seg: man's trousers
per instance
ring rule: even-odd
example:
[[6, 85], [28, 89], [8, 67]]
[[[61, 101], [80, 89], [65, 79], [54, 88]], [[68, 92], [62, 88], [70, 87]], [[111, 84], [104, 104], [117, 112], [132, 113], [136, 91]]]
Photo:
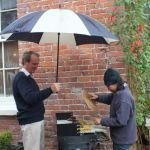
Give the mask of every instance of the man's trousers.
[[45, 141], [44, 126], [44, 120], [41, 121], [29, 124], [23, 125], [22, 124], [21, 129], [23, 136], [22, 134], [23, 138], [23, 142], [24, 150], [44, 150], [45, 145]]

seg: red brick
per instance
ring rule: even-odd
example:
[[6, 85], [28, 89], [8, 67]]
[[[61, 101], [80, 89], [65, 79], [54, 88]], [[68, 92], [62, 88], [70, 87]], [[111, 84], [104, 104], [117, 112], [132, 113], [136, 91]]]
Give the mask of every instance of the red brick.
[[78, 77], [78, 82], [87, 82], [91, 81], [91, 77]]
[[85, 107], [86, 106], [79, 104], [74, 105], [76, 104], [72, 105], [69, 105], [69, 109], [73, 111], [76, 110], [83, 110]]
[[94, 75], [94, 74], [93, 70], [89, 71], [82, 71], [82, 75], [85, 76], [89, 76]]
[[78, 66], [79, 70], [89, 70], [89, 66], [88, 66], [82, 65], [84, 66]]
[[79, 6], [85, 5], [85, 1], [81, 0], [79, 1], [73, 1], [72, 5], [74, 6], [72, 7]]
[[113, 68], [123, 68], [121, 69], [125, 68], [125, 65], [122, 63], [113, 63], [115, 64], [111, 64], [109, 65]]
[[94, 70], [94, 75], [103, 75], [105, 71], [106, 70], [102, 70], [98, 69], [100, 70]]
[[103, 76], [99, 76], [101, 75], [97, 76], [99, 75], [91, 77], [91, 81], [102, 81], [103, 80]]
[[114, 2], [112, 1], [107, 1], [103, 3], [103, 6], [106, 7], [110, 7], [114, 6]]
[[92, 58], [92, 54], [83, 54], [79, 56], [79, 59], [91, 59]]
[[91, 65], [93, 61], [94, 60], [88, 59], [84, 60], [82, 60], [82, 65]]
[[60, 83], [71, 82], [77, 82], [77, 77], [73, 77], [67, 78], [59, 77], [59, 81]]
[[124, 56], [124, 55], [123, 51], [111, 51], [113, 52], [109, 52], [111, 57], [115, 57], [116, 56], [117, 57]]
[[89, 3], [96, 3], [98, 1], [96, 0], [89, 0]]

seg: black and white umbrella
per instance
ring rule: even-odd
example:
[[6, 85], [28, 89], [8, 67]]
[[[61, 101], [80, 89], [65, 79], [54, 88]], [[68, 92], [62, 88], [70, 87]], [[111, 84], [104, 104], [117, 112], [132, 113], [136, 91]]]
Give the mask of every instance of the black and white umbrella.
[[38, 43], [56, 43], [58, 46], [57, 60], [57, 64], [56, 81], [58, 81], [58, 75], [59, 53], [59, 45], [62, 44], [80, 45], [85, 44], [108, 44], [112, 42], [118, 41], [117, 37], [115, 36], [107, 29], [101, 24], [97, 21], [85, 15], [78, 13], [76, 13], [70, 10], [64, 9], [49, 9], [51, 10], [43, 11], [39, 11], [30, 13], [18, 19], [5, 28], [1, 33], [2, 37], [3, 38], [7, 40], [15, 40], [28, 41]]

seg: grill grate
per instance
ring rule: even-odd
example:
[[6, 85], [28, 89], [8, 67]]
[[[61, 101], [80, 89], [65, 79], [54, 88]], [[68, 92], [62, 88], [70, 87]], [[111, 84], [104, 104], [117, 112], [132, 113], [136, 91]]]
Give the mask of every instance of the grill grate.
[[[103, 132], [90, 132], [89, 130], [89, 133], [87, 132], [89, 128], [88, 126], [84, 126], [78, 122], [74, 116], [73, 118], [73, 113], [71, 112], [64, 113], [64, 112], [62, 113], [58, 113], [56, 114], [57, 122], [57, 128], [58, 146], [59, 150], [111, 150], [110, 146], [107, 144], [109, 140], [108, 136]], [[84, 127], [86, 127], [85, 130], [84, 129], [83, 131]]]

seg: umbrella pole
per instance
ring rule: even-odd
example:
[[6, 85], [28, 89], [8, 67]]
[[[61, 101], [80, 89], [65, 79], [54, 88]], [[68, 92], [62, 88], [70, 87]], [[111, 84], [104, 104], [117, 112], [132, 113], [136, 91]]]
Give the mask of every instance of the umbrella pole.
[[56, 75], [56, 84], [58, 81], [58, 72], [59, 60], [59, 51], [60, 39], [60, 33], [58, 33], [58, 38], [57, 51], [57, 62]]

